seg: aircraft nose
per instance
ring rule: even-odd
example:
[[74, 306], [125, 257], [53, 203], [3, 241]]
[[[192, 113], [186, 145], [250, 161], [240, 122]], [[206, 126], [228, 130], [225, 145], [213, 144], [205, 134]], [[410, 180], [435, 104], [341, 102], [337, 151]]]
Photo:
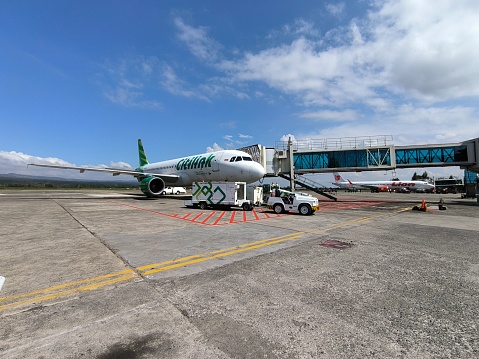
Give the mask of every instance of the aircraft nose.
[[249, 169], [249, 173], [253, 181], [256, 181], [262, 178], [263, 178], [266, 173], [265, 170], [262, 165], [256, 162], [252, 163]]

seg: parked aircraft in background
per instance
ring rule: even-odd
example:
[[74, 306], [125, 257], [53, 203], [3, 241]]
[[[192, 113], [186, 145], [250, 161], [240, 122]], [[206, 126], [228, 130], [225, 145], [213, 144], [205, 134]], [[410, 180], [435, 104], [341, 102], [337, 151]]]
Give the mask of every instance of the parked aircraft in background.
[[122, 169], [66, 166], [39, 164], [28, 164], [34, 166], [54, 168], [79, 170], [81, 174], [86, 171], [101, 172], [111, 173], [114, 176], [122, 174], [129, 175], [136, 177], [139, 182], [141, 191], [148, 196], [159, 196], [167, 186], [190, 186], [193, 182], [212, 181], [245, 182], [251, 183], [263, 178], [265, 174], [265, 170], [262, 165], [254, 161], [248, 153], [236, 150], [223, 150], [159, 162], [149, 164], [141, 140], [138, 140], [139, 159], [140, 167], [134, 170], [128, 170]]
[[338, 172], [334, 172], [334, 180], [333, 184], [342, 188], [351, 189], [368, 189], [372, 191], [379, 192], [386, 192], [392, 190], [409, 190], [413, 191], [418, 189], [427, 191], [432, 190], [436, 187], [426, 181], [359, 181], [353, 182], [349, 180], [345, 180]]

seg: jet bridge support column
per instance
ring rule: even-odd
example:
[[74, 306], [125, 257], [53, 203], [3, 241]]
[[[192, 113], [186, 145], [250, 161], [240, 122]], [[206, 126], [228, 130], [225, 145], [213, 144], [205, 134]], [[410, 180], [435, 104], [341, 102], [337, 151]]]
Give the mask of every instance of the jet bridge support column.
[[293, 191], [295, 190], [294, 171], [294, 165], [293, 146], [293, 142], [291, 138], [292, 137], [289, 137], [288, 142], [288, 154], [290, 170], [290, 190]]

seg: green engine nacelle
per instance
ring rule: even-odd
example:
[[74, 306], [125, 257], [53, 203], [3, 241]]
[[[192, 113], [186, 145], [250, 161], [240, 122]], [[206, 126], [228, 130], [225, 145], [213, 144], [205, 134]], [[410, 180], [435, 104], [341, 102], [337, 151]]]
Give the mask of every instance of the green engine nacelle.
[[148, 177], [141, 180], [139, 185], [140, 189], [145, 195], [154, 197], [160, 195], [160, 194], [163, 190], [165, 188], [165, 184], [163, 180], [161, 178], [155, 177]]

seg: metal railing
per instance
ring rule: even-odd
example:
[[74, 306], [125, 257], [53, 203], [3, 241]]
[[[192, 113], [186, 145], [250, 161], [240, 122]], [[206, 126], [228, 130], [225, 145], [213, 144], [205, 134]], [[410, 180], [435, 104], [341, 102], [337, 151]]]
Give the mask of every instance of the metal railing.
[[[318, 150], [340, 149], [357, 148], [365, 148], [378, 147], [392, 145], [393, 139], [393, 135], [379, 135], [375, 136], [365, 136], [353, 137], [335, 138], [315, 139], [293, 140], [293, 150], [299, 151]], [[275, 144], [275, 149], [280, 150], [288, 150], [288, 140], [283, 141], [277, 141]]]

